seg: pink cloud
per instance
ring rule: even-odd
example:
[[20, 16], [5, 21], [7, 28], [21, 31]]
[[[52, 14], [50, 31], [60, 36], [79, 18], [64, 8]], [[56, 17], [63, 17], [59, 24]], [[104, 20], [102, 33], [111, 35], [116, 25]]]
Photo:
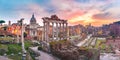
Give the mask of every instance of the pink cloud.
[[[46, 7], [44, 5], [44, 7], [37, 4], [30, 4], [24, 8], [22, 6], [22, 10], [18, 11], [18, 15], [21, 17], [25, 18], [26, 20], [25, 21], [27, 24], [30, 19], [32, 14], [34, 13], [38, 23], [41, 25], [42, 25], [42, 19], [40, 18], [44, 17], [47, 17], [48, 15], [48, 17], [52, 15], [53, 14], [57, 14], [59, 18], [60, 17], [62, 19], [67, 19], [68, 20], [72, 18], [75, 18], [76, 16], [80, 16], [88, 14], [95, 15], [95, 14], [104, 13], [100, 10], [102, 9], [101, 6], [104, 6], [108, 4], [112, 3], [113, 0], [109, 0], [106, 2], [94, 2], [98, 0], [90, 0], [90, 3], [88, 4], [84, 4], [77, 2], [74, 0], [50, 0], [52, 1], [48, 4], [52, 5], [53, 8], [55, 8], [55, 12], [53, 13], [49, 13], [51, 12], [46, 11], [46, 8], [50, 9], [52, 8]], [[77, 21], [75, 22], [80, 22], [78, 21]], [[72, 23], [71, 23], [69, 24], [74, 24]]]

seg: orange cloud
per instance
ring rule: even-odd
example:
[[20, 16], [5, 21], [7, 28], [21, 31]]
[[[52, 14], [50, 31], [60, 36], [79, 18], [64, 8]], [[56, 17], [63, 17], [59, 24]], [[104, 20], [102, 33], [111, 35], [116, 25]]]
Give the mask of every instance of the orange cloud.
[[94, 26], [102, 26], [104, 24], [109, 24], [114, 22], [118, 20], [96, 20], [92, 19], [94, 20], [77, 20], [79, 21], [74, 20], [70, 20], [68, 21], [70, 25], [74, 25], [78, 24], [87, 25], [90, 23]]
[[115, 22], [117, 20], [96, 20], [96, 21], [92, 23], [92, 25], [97, 26], [102, 26], [104, 24], [109, 24]]
[[89, 13], [79, 16], [81, 15], [76, 16], [72, 15], [74, 16], [72, 18], [68, 20], [68, 22], [70, 25], [74, 25], [78, 24], [87, 25], [90, 23], [94, 26], [102, 26], [104, 24], [109, 24], [114, 22], [118, 20], [109, 19], [105, 20], [107, 19], [94, 19], [93, 17], [94, 13], [92, 12], [93, 13]]

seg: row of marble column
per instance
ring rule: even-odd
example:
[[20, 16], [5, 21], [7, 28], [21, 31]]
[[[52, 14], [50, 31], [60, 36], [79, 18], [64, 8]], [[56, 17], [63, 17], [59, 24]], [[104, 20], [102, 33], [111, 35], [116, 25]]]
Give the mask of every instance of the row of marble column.
[[[67, 39], [68, 35], [67, 37], [67, 30], [68, 24], [66, 23], [57, 23], [51, 22], [52, 24], [52, 40], [62, 40]], [[44, 34], [44, 40], [47, 42], [51, 41], [50, 40], [49, 34], [50, 32], [49, 28], [50, 26], [50, 22], [44, 22], [44, 31], [43, 36]], [[55, 30], [55, 28], [54, 23], [55, 25], [56, 23], [56, 31], [53, 30]], [[60, 36], [59, 38], [59, 34], [60, 32]], [[61, 34], [63, 35], [61, 38]], [[57, 33], [55, 34], [54, 32], [55, 32]], [[54, 36], [56, 35], [56, 37]], [[62, 32], [63, 33], [61, 33], [61, 32]], [[57, 39], [54, 39], [55, 38]]]

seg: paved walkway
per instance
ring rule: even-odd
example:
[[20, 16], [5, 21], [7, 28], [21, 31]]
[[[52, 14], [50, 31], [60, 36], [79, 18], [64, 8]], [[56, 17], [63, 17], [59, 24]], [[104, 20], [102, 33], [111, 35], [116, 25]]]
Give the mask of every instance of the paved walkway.
[[112, 53], [102, 53], [104, 54], [100, 55], [100, 60], [120, 60], [120, 56]]
[[12, 60], [7, 58], [8, 57], [0, 56], [0, 60]]
[[92, 35], [88, 35], [90, 36], [87, 36], [87, 38], [76, 45], [79, 47], [83, 45], [89, 40]]
[[39, 47], [32, 47], [30, 48], [37, 52], [41, 54], [40, 55], [39, 58], [38, 56], [39, 60], [58, 60], [56, 58], [49, 54], [42, 51], [39, 51], [37, 48]]

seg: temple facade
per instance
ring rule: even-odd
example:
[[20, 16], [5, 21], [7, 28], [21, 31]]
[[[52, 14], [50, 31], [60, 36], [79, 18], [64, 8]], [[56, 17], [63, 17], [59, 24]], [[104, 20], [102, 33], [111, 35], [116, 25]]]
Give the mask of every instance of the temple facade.
[[[54, 40], [64, 40], [68, 38], [68, 31], [67, 31], [67, 28], [68, 28], [68, 23], [67, 23], [67, 20], [60, 19], [56, 15], [52, 15], [50, 18], [49, 17], [44, 17], [44, 18], [42, 18], [43, 19], [43, 30], [44, 31], [43, 34], [44, 36], [43, 36], [43, 40], [47, 42], [54, 41]], [[51, 28], [53, 29], [51, 30]], [[52, 34], [50, 35], [50, 34]], [[50, 32], [51, 31], [51, 32]], [[52, 35], [52, 36], [51, 36]]]

